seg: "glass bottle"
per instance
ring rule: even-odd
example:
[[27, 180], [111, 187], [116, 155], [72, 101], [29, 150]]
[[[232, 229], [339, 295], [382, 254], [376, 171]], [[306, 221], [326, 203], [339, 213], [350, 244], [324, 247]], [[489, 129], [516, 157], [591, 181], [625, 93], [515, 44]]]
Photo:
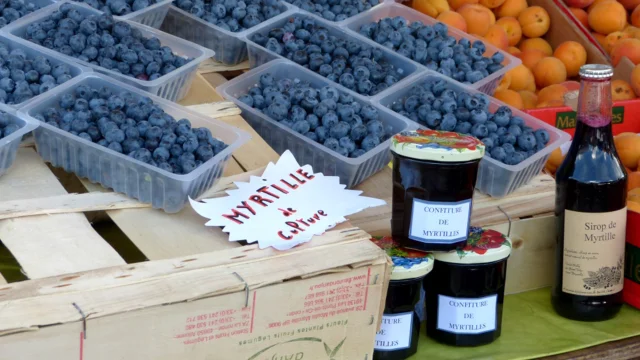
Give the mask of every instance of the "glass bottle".
[[611, 78], [614, 72], [610, 65], [584, 65], [580, 70], [581, 83], [578, 101], [576, 130], [573, 141], [564, 161], [556, 173], [556, 197], [557, 239], [555, 279], [552, 291], [552, 303], [556, 312], [566, 318], [584, 321], [598, 321], [612, 318], [618, 313], [623, 302], [622, 296], [626, 222], [626, 200], [627, 174], [615, 148], [612, 131], [612, 109]]

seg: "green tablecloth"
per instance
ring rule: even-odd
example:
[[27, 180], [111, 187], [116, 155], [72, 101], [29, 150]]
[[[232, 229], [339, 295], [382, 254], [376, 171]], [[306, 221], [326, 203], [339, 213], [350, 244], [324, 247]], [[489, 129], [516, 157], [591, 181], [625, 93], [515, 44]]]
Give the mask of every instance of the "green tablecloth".
[[458, 348], [440, 344], [426, 337], [422, 327], [418, 352], [410, 360], [427, 359], [432, 360], [445, 359], [501, 360], [529, 359], [577, 350], [607, 342], [640, 335], [640, 310], [625, 305], [617, 317], [605, 322], [588, 323], [568, 320], [556, 315], [550, 304], [550, 289], [547, 288], [506, 296], [503, 310], [502, 333], [500, 338], [492, 344], [471, 348]]

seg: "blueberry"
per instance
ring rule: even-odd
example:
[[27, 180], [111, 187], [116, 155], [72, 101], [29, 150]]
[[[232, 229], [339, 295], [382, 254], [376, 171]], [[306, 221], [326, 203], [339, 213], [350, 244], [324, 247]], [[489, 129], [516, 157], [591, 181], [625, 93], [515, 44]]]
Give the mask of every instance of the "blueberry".
[[535, 149], [536, 145], [536, 138], [534, 134], [532, 133], [523, 133], [517, 137], [517, 145], [523, 150], [527, 151]]
[[545, 145], [549, 142], [550, 136], [549, 138], [549, 133], [544, 129], [539, 129], [534, 132], [537, 144], [540, 144]]

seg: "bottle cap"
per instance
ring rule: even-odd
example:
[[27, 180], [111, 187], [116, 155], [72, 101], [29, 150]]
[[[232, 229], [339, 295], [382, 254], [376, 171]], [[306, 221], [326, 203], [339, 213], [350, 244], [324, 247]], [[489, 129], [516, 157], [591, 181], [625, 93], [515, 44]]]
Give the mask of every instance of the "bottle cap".
[[421, 278], [427, 275], [433, 269], [434, 263], [433, 255], [428, 253], [404, 248], [394, 241], [392, 237], [387, 236], [383, 237], [370, 239], [386, 252], [393, 262], [393, 268], [391, 276], [391, 280], [403, 280]]
[[464, 247], [448, 252], [434, 252], [434, 256], [435, 260], [456, 264], [481, 264], [490, 263], [502, 260], [508, 257], [511, 252], [511, 240], [503, 234], [494, 230], [487, 230], [477, 227], [471, 227], [469, 233], [466, 244]]
[[607, 79], [612, 77], [614, 72], [612, 66], [608, 65], [600, 64], [588, 64], [582, 66], [579, 71], [579, 74], [582, 79]]
[[395, 153], [410, 158], [421, 160], [427, 160], [443, 162], [462, 162], [474, 160], [482, 158], [485, 153], [485, 145], [475, 137], [454, 132], [423, 129], [402, 132], [393, 136], [391, 140], [391, 150]]

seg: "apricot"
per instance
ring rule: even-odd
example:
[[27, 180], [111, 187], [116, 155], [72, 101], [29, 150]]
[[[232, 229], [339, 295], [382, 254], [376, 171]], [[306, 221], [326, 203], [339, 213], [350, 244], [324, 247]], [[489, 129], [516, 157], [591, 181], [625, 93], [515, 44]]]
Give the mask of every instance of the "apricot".
[[447, 0], [427, 0], [438, 12], [438, 14], [442, 13], [442, 12], [450, 10], [449, 4], [448, 4]]
[[518, 47], [511, 46], [509, 48], [508, 46], [507, 52], [511, 55], [516, 56], [521, 53], [520, 49], [516, 48]]
[[586, 12], [587, 10], [587, 14], [588, 13], [597, 5], [601, 3], [610, 2], [614, 2], [617, 0], [595, 0], [592, 4], [588, 6]]
[[524, 108], [523, 100], [518, 92], [511, 90], [502, 90], [494, 92], [494, 97], [499, 100], [511, 106], [520, 110]]
[[504, 3], [494, 10], [496, 15], [498, 18], [507, 17], [512, 17], [517, 18], [521, 12], [525, 10], [528, 6], [527, 0], [506, 0]]
[[[633, 172], [628, 172], [628, 179], [627, 190], [630, 191], [634, 189], [640, 188], [640, 172], [638, 171], [631, 171]], [[636, 201], [632, 202], [635, 203], [639, 205]]]
[[627, 33], [625, 33], [621, 31], [617, 31], [607, 35], [605, 38], [603, 46], [605, 50], [608, 54], [610, 54], [615, 46], [620, 40], [630, 38], [631, 36]]
[[640, 27], [640, 5], [638, 5], [632, 12], [630, 18], [630, 22], [633, 26], [638, 27]]
[[623, 132], [616, 135], [615, 134], [615, 138], [629, 136], [638, 136], [638, 134], [633, 132]]
[[627, 205], [627, 209], [628, 211], [632, 211], [638, 213], [640, 213], [640, 202], [630, 201], [628, 201]]
[[558, 107], [562, 107], [564, 106], [564, 102], [560, 100], [551, 100], [549, 101], [539, 102], [536, 107], [537, 108], [547, 108]]
[[605, 48], [606, 39], [606, 35], [603, 35], [596, 32], [591, 32], [591, 34], [602, 47], [603, 48]]
[[554, 84], [558, 84], [567, 80], [567, 71], [563, 62], [555, 57], [545, 57], [538, 62], [534, 68], [533, 72], [536, 84], [540, 89]]
[[515, 46], [521, 40], [522, 36], [522, 29], [517, 19], [513, 17], [503, 17], [496, 21], [496, 25], [497, 25], [503, 28], [507, 35], [508, 41], [509, 46]]
[[532, 70], [537, 63], [542, 59], [547, 56], [545, 53], [540, 50], [534, 49], [529, 49], [531, 50], [526, 50], [520, 53], [518, 57], [526, 67]]
[[640, 6], [640, 0], [618, 0], [618, 1], [625, 9], [630, 10], [634, 10], [639, 4]]
[[536, 107], [538, 100], [538, 96], [533, 92], [525, 90], [522, 90], [518, 92], [522, 98], [524, 109], [532, 109]]
[[561, 148], [556, 148], [550, 155], [547, 161], [547, 164], [552, 166], [556, 168], [560, 167], [560, 166], [564, 160], [565, 156], [562, 153], [562, 152]]
[[617, 65], [623, 57], [627, 57], [635, 65], [640, 64], [640, 40], [632, 38], [619, 40], [611, 51], [611, 57], [612, 65], [617, 67]]
[[589, 28], [588, 19], [588, 15], [586, 11], [580, 8], [571, 7], [569, 9], [573, 15], [584, 27], [588, 29]]
[[413, 3], [413, 8], [418, 11], [424, 14], [433, 18], [437, 17], [439, 13], [435, 6], [434, 6], [426, 0], [414, 0]]
[[485, 40], [498, 48], [502, 50], [506, 50], [509, 44], [507, 34], [501, 26], [497, 25], [491, 25], [488, 30], [484, 37]]
[[454, 10], [454, 11], [467, 4], [478, 4], [479, 0], [449, 0], [448, 2], [451, 9]]
[[520, 42], [519, 49], [523, 52], [530, 49], [536, 49], [542, 51], [547, 56], [552, 56], [553, 50], [550, 44], [545, 40], [541, 38], [533, 38], [529, 39], [526, 39]]
[[505, 0], [480, 0], [479, 3], [479, 4], [488, 8], [491, 9], [497, 8], [505, 2]]
[[599, 33], [607, 35], [616, 31], [622, 31], [627, 23], [627, 14], [625, 8], [620, 3], [613, 1], [607, 1], [596, 4], [588, 13], [588, 21], [591, 28], [592, 29]]
[[633, 26], [629, 26], [625, 28], [622, 33], [628, 35], [628, 37], [639, 39], [640, 39], [640, 28]]
[[528, 68], [521, 64], [508, 71], [511, 77], [511, 83], [509, 88], [512, 90], [518, 91], [522, 90], [535, 91], [535, 79], [533, 73]]
[[640, 160], [640, 136], [625, 136], [623, 137], [618, 137], [614, 138], [616, 149], [620, 159], [625, 166], [631, 169], [635, 169], [637, 165]]
[[631, 73], [630, 80], [630, 84], [635, 92], [636, 96], [640, 96], [640, 65], [636, 65], [632, 71]]
[[538, 96], [538, 103], [548, 102], [553, 101], [560, 101], [564, 104], [564, 96], [569, 90], [561, 84], [555, 84], [544, 88], [539, 91]]
[[[629, 190], [627, 194], [627, 199], [628, 201], [638, 203], [636, 204], [640, 205], [640, 188], [635, 188], [630, 190]], [[628, 169], [627, 173], [629, 173], [632, 171]], [[640, 212], [640, 210], [635, 210], [639, 212]]]
[[522, 33], [529, 38], [534, 38], [543, 36], [549, 29], [550, 23], [550, 19], [549, 15], [545, 9], [539, 6], [532, 6], [521, 12], [517, 18], [522, 28]]
[[468, 33], [476, 35], [483, 36], [488, 32], [490, 26], [492, 25], [491, 20], [493, 15], [489, 9], [477, 4], [467, 4], [458, 9], [457, 11], [464, 19], [466, 21]]
[[612, 98], [613, 101], [630, 100], [636, 98], [635, 92], [629, 83], [623, 80], [615, 80], [611, 82]]
[[580, 43], [573, 41], [565, 41], [558, 46], [554, 52], [554, 57], [559, 58], [565, 66], [568, 77], [574, 77], [578, 75], [580, 67], [586, 64], [587, 58], [587, 54], [585, 48]]
[[509, 89], [509, 88], [511, 84], [511, 75], [508, 73], [506, 73], [501, 79], [496, 89], [496, 91]]
[[454, 11], [445, 11], [438, 15], [437, 20], [452, 27], [456, 28], [462, 31], [467, 32], [467, 25], [465, 19], [458, 13]]

